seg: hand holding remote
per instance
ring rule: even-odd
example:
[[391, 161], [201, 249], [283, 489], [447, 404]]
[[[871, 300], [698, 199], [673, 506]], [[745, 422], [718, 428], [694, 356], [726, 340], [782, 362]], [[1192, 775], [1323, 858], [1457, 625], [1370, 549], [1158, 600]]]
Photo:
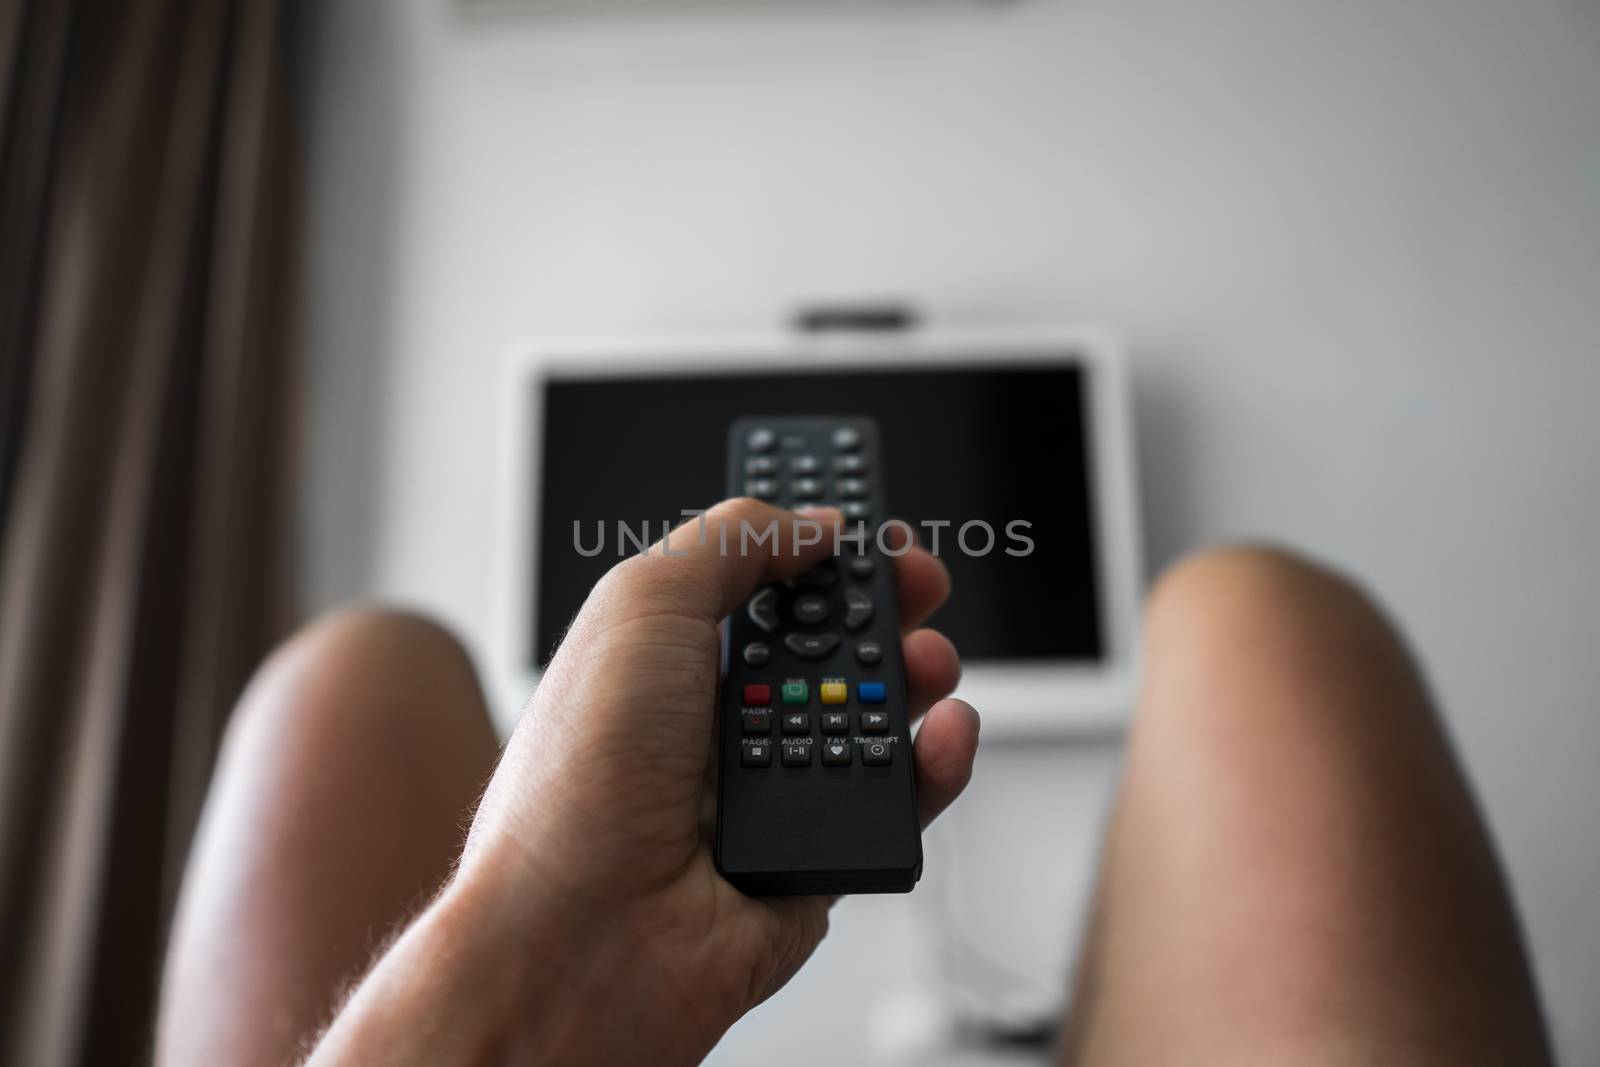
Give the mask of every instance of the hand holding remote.
[[[831, 900], [819, 897], [751, 898], [732, 887], [716, 870], [709, 845], [715, 710], [720, 681], [719, 623], [760, 585], [800, 574], [830, 554], [836, 510], [805, 516], [828, 529], [820, 543], [793, 550], [794, 514], [742, 498], [712, 508], [707, 524], [781, 524], [777, 552], [721, 553], [715, 533], [702, 545], [697, 522], [680, 527], [660, 546], [615, 566], [586, 600], [507, 747], [474, 820], [457, 877], [382, 959], [341, 1014], [312, 1062], [451, 1063], [493, 1059], [512, 1062], [693, 1062], [708, 1051], [732, 1022], [783, 985], [822, 940]], [[919, 815], [924, 825], [953, 800], [969, 779], [977, 742], [978, 716], [964, 702], [943, 699], [960, 676], [955, 649], [937, 632], [912, 629], [945, 599], [949, 577], [937, 559], [916, 548], [895, 561], [910, 714], [927, 716], [913, 749]]]

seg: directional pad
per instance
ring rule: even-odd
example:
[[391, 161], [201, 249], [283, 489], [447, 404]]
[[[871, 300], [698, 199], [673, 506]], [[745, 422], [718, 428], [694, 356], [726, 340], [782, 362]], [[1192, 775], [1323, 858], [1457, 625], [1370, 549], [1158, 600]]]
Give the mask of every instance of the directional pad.
[[765, 632], [773, 632], [779, 627], [778, 607], [778, 591], [776, 587], [768, 586], [758, 591], [749, 601], [747, 609], [750, 619]]
[[792, 613], [797, 622], [806, 626], [818, 625], [826, 619], [829, 613], [828, 601], [826, 597], [813, 594], [799, 597], [794, 603]]

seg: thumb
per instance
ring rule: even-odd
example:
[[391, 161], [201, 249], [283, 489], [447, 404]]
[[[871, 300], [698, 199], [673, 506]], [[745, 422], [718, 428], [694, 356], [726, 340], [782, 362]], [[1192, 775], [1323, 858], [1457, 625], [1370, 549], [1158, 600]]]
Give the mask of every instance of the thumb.
[[737, 608], [759, 585], [799, 574], [833, 553], [844, 520], [836, 508], [821, 508], [787, 511], [748, 497], [724, 501], [682, 525], [645, 552], [617, 565], [602, 580], [606, 595], [591, 597], [579, 617], [595, 612], [602, 616], [582, 620], [603, 626], [612, 621], [603, 613], [674, 614], [698, 618], [713, 624]]

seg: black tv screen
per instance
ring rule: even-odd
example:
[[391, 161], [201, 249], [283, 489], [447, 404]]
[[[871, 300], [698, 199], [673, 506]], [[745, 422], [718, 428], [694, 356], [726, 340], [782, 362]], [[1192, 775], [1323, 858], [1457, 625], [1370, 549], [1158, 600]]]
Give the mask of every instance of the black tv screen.
[[[870, 415], [881, 427], [885, 486], [891, 513], [919, 528], [924, 545], [932, 539], [924, 520], [952, 522], [938, 531], [940, 554], [952, 573], [953, 595], [928, 624], [944, 630], [967, 660], [1100, 661], [1104, 653], [1083, 371], [1077, 364], [1066, 360], [1012, 364], [974, 363], [804, 371], [638, 375], [554, 376], [544, 381], [533, 660], [542, 668], [595, 581], [619, 558], [618, 520], [637, 531], [648, 522], [652, 541], [687, 508], [703, 508], [723, 498], [727, 427], [738, 416], [801, 414]], [[976, 518], [996, 531], [996, 547], [983, 557], [964, 553], [956, 543], [957, 527]], [[1020, 519], [1033, 548], [1026, 556], [1007, 555], [1007, 525]], [[603, 528], [605, 551], [586, 557], [575, 545], [574, 523], [589, 551]], [[974, 527], [968, 544], [982, 547], [981, 527]]]

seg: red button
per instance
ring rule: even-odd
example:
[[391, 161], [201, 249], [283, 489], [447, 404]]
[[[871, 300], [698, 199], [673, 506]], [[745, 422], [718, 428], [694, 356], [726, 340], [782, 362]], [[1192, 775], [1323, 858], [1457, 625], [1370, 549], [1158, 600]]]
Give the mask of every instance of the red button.
[[746, 684], [743, 690], [743, 703], [748, 706], [770, 705], [771, 695], [770, 686], [766, 684]]

